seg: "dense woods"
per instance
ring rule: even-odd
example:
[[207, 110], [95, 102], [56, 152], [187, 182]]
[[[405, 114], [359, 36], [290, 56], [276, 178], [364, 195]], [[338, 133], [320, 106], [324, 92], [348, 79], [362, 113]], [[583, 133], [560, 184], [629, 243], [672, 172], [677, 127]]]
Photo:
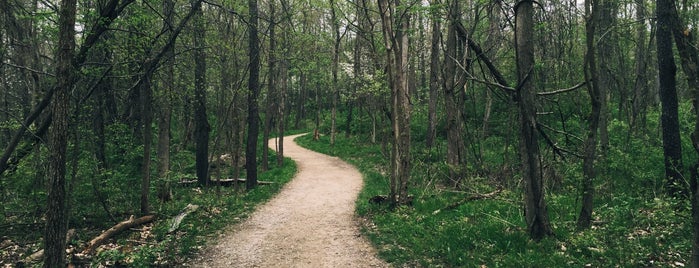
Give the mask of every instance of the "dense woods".
[[[433, 202], [450, 202], [470, 194], [490, 198], [500, 194], [519, 221], [494, 232], [517, 232], [536, 242], [558, 241], [564, 244], [577, 237], [611, 236], [595, 231], [618, 228], [613, 238], [622, 242], [642, 231], [645, 242], [659, 245], [633, 256], [608, 246], [626, 266], [699, 266], [699, 64], [696, 2], [665, 0], [505, 1], [407, 0], [265, 0], [162, 0], [144, 1], [122, 0], [0, 0], [0, 200], [0, 245], [2, 264], [17, 264], [42, 248], [44, 267], [65, 266], [95, 234], [132, 216], [154, 215], [164, 221], [176, 214], [175, 202], [187, 202], [193, 188], [214, 199], [251, 193], [260, 186], [258, 175], [284, 166], [282, 139], [276, 139], [277, 155], [267, 151], [268, 139], [283, 136], [289, 131], [310, 132], [317, 143], [328, 137], [332, 147], [346, 139], [378, 150], [375, 167], [385, 184], [375, 193], [387, 196], [388, 208], [373, 203], [374, 214], [392, 214]], [[604, 245], [589, 245], [576, 256], [582, 265], [595, 261], [594, 266], [614, 264], [613, 258], [595, 251]], [[475, 266], [482, 261], [444, 258], [436, 262], [450, 266]], [[642, 228], [615, 221], [617, 212], [631, 222], [640, 221], [651, 227]], [[236, 189], [221, 194], [220, 179], [231, 179]], [[115, 256], [96, 253], [82, 261], [104, 262]], [[67, 235], [71, 229], [79, 229], [78, 239]], [[66, 246], [76, 248], [66, 260]], [[653, 229], [670, 224], [674, 230]], [[173, 242], [162, 237], [158, 246]], [[460, 252], [475, 249], [448, 248]]]

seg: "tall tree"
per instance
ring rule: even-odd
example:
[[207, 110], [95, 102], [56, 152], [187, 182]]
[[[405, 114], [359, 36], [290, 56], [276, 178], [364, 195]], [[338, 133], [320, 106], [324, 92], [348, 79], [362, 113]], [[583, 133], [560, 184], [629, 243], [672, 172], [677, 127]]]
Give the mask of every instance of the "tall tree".
[[[158, 166], [158, 176], [162, 179], [166, 178], [170, 168], [170, 136], [172, 112], [172, 97], [175, 85], [175, 60], [174, 47], [170, 47], [166, 52], [167, 61], [164, 65], [164, 75], [161, 92], [158, 99], [159, 103], [158, 130], [158, 142], [157, 146]], [[172, 35], [174, 23], [174, 11], [175, 5], [174, 0], [163, 0], [163, 12], [164, 16], [163, 23], [163, 30]]]
[[195, 66], [194, 71], [195, 93], [195, 127], [196, 157], [196, 172], [199, 185], [208, 185], [210, 182], [208, 171], [209, 165], [208, 161], [209, 147], [209, 138], [210, 126], [207, 119], [206, 102], [206, 67], [206, 40], [205, 42], [206, 32], [204, 16], [201, 5], [196, 6], [194, 22], [194, 43], [195, 49], [193, 54]]
[[[426, 142], [426, 146], [431, 147], [433, 146], [436, 138], [437, 118], [437, 107], [440, 71], [439, 65], [440, 61], [441, 24], [438, 9], [436, 8], [431, 8], [431, 30], [430, 61], [429, 87], [428, 106], [428, 124]], [[439, 1], [433, 0], [429, 5], [434, 6], [439, 5]]]
[[672, 33], [673, 22], [672, 17], [674, 6], [674, 0], [657, 0], [656, 6], [657, 28], [657, 35], [656, 39], [658, 68], [658, 80], [660, 99], [662, 108], [661, 117], [664, 161], [667, 191], [671, 195], [677, 195], [681, 194], [682, 184], [682, 171], [683, 167], [682, 158], [682, 153], [678, 113], [678, 102], [676, 88], [676, 66], [674, 61]]
[[410, 3], [403, 3], [399, 0], [379, 0], [378, 5], [382, 23], [382, 29], [386, 51], [386, 72], [391, 90], [391, 107], [393, 140], [391, 157], [390, 202], [394, 205], [401, 205], [406, 204], [410, 201], [407, 192], [408, 181], [411, 173], [410, 139], [410, 101], [408, 77], [409, 71], [408, 65], [409, 61], [408, 55], [409, 49], [408, 37], [410, 29], [410, 16], [407, 11]]
[[464, 108], [465, 90], [464, 88], [467, 82], [466, 71], [469, 67], [466, 41], [461, 39], [457, 38], [457, 27], [460, 23], [461, 18], [461, 9], [458, 0], [452, 0], [449, 6], [449, 22], [444, 60], [443, 82], [444, 86], [447, 140], [447, 163], [449, 166], [449, 175], [454, 184], [458, 185], [463, 177], [466, 164], [466, 147], [464, 139], [465, 131], [465, 125], [463, 113]]
[[541, 170], [537, 130], [535, 90], [534, 77], [534, 49], [533, 45], [534, 37], [533, 0], [521, 0], [514, 6], [515, 16], [515, 42], [518, 85], [516, 89], [516, 97], [518, 103], [520, 126], [520, 143], [519, 147], [522, 167], [522, 175], [524, 183], [525, 218], [529, 234], [532, 239], [537, 241], [553, 234], [548, 215], [543, 184], [542, 172]]
[[598, 136], [598, 132], [602, 110], [602, 104], [605, 100], [600, 87], [600, 80], [597, 65], [597, 57], [595, 47], [595, 37], [600, 7], [598, 2], [594, 0], [585, 0], [586, 36], [585, 73], [585, 78], [590, 99], [592, 109], [588, 119], [589, 128], [587, 137], [584, 144], [583, 169], [583, 182], [582, 207], [577, 222], [578, 228], [583, 229], [589, 228], [591, 224], [592, 218], [594, 191], [594, 180], [596, 176], [595, 167], [595, 161], [597, 153]]
[[[697, 48], [695, 38], [696, 30], [692, 29], [685, 24], [680, 17], [678, 7], [672, 1], [672, 30], [677, 49], [679, 53], [681, 61], [681, 66], [687, 80], [687, 84], [690, 90], [692, 98], [693, 110], [695, 117], [694, 128], [691, 134], [691, 138], [695, 153], [699, 154], [699, 52]], [[691, 167], [690, 178], [690, 189], [691, 196], [693, 237], [692, 242], [691, 267], [699, 267], [699, 160]], [[687, 9], [686, 2], [683, 8]], [[678, 190], [685, 191], [684, 187]]]
[[139, 90], [141, 118], [141, 131], [143, 143], [143, 156], [141, 170], [141, 175], [142, 177], [141, 184], [140, 212], [145, 215], [149, 213], [149, 199], [151, 175], [151, 164], [152, 132], [152, 91], [151, 74], [140, 78], [141, 80], [136, 88]]
[[[266, 96], [265, 122], [263, 126], [263, 136], [262, 141], [264, 145], [263, 148], [267, 148], [268, 146], [270, 134], [276, 124], [275, 121], [278, 113], [277, 86], [277, 69], [276, 65], [277, 61], [277, 53], [276, 18], [275, 1], [271, 0], [268, 2], [269, 24], [268, 38], [269, 36], [268, 69], [267, 77], [268, 83]], [[269, 150], [262, 150], [262, 170], [267, 171], [269, 168]]]
[[341, 39], [340, 30], [339, 20], [337, 14], [338, 10], [337, 4], [334, 0], [330, 0], [331, 14], [331, 25], [333, 33], [333, 49], [332, 72], [332, 91], [331, 124], [330, 143], [334, 145], [337, 130], [336, 129], [336, 117], [339, 94], [338, 76], [339, 60]]
[[257, 100], [259, 93], [259, 77], [260, 59], [259, 50], [258, 27], [258, 9], [257, 0], [248, 0], [249, 16], [249, 38], [248, 42], [249, 46], [249, 66], [248, 91], [248, 97], [247, 101], [248, 107], [248, 114], [247, 118], [248, 126], [246, 149], [246, 189], [250, 190], [257, 186], [257, 154], [256, 154], [259, 129], [259, 123], [258, 104]]
[[631, 108], [630, 129], [634, 130], [645, 129], [646, 114], [646, 110], [648, 94], [648, 57], [647, 46], [648, 48], [646, 37], [647, 28], [646, 17], [646, 6], [644, 0], [635, 0], [635, 17], [638, 21], [636, 28], [636, 43], [634, 69], [635, 69], [635, 79], [633, 89], [633, 94]]
[[56, 71], [57, 85], [54, 95], [54, 99], [51, 105], [52, 123], [49, 131], [48, 148], [50, 153], [48, 194], [47, 199], [46, 227], [44, 237], [44, 268], [65, 267], [65, 259], [66, 235], [68, 220], [68, 214], [66, 202], [66, 154], [69, 129], [68, 130], [69, 98], [69, 92], [74, 85], [74, 73], [73, 58], [75, 46], [75, 27], [77, 0], [62, 0], [60, 5], [58, 26], [59, 24], [58, 48], [56, 59], [57, 66]]

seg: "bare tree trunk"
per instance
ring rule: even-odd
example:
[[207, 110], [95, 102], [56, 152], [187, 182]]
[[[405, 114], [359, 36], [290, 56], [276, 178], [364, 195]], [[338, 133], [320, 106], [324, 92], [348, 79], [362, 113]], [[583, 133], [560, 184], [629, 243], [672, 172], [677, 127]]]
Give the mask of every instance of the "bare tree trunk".
[[594, 182], [596, 174], [594, 165], [597, 153], [597, 135], [600, 123], [602, 110], [602, 102], [604, 102], [604, 95], [600, 89], [599, 78], [599, 74], [597, 69], [595, 43], [596, 25], [598, 21], [599, 4], [594, 0], [585, 0], [586, 34], [586, 46], [587, 50], [585, 58], [585, 76], [592, 109], [588, 119], [589, 126], [588, 133], [584, 146], [583, 169], [583, 183], [582, 206], [577, 223], [578, 228], [582, 229], [586, 229], [590, 227], [592, 219], [594, 192]]
[[265, 119], [263, 127], [262, 148], [262, 170], [265, 171], [269, 170], [269, 152], [268, 148], [270, 133], [273, 129], [278, 111], [277, 104], [277, 89], [276, 85], [277, 79], [277, 69], [276, 65], [277, 59], [276, 55], [277, 51], [276, 22], [275, 5], [274, 1], [269, 1], [269, 39], [268, 76], [268, 88], [266, 100]]
[[196, 151], [196, 170], [198, 183], [201, 185], [209, 185], [210, 181], [209, 174], [209, 138], [210, 126], [208, 122], [206, 107], [206, 71], [205, 34], [206, 30], [204, 24], [204, 19], [203, 12], [200, 5], [196, 9], [196, 15], [194, 23], [195, 30], [194, 33], [194, 57], [195, 66], [194, 70], [195, 86], [195, 129]]
[[338, 74], [339, 63], [340, 45], [341, 40], [340, 31], [339, 21], [337, 16], [336, 5], [335, 0], [330, 0], [331, 10], [331, 24], [333, 32], [334, 42], [333, 51], [332, 74], [332, 98], [331, 119], [331, 123], [330, 144], [334, 146], [336, 135], [336, 118], [338, 99], [339, 95]]
[[74, 72], [72, 63], [75, 46], [75, 26], [77, 1], [73, 0], [62, 0], [60, 5], [59, 18], [59, 37], [58, 42], [56, 78], [58, 83], [51, 109], [53, 118], [48, 140], [48, 148], [50, 153], [48, 194], [47, 199], [46, 227], [44, 238], [44, 267], [50, 268], [55, 267], [65, 267], [65, 258], [66, 236], [68, 220], [66, 198], [66, 154], [69, 129], [68, 112], [70, 104], [69, 97], [69, 92], [74, 85]]
[[548, 215], [543, 184], [536, 126], [535, 86], [533, 82], [534, 67], [533, 0], [521, 0], [515, 6], [515, 45], [519, 88], [517, 89], [516, 96], [518, 101], [520, 122], [520, 153], [522, 168], [522, 175], [524, 183], [525, 217], [529, 234], [533, 240], [538, 241], [545, 237], [553, 234]]
[[[432, 26], [432, 31], [430, 51], [430, 65], [429, 88], [428, 111], [428, 125], [426, 141], [426, 146], [431, 147], [434, 145], [436, 137], [437, 117], [437, 108], [439, 81], [439, 72], [440, 68], [439, 65], [441, 34], [441, 26], [439, 14], [435, 10], [431, 16]], [[439, 1], [433, 0], [432, 5], [437, 5]]]
[[466, 164], [466, 147], [464, 139], [465, 131], [465, 125], [463, 117], [464, 101], [464, 89], [466, 82], [465, 68], [469, 67], [466, 59], [468, 46], [457, 37], [457, 26], [460, 22], [460, 10], [459, 1], [454, 0], [450, 3], [449, 12], [449, 24], [446, 45], [444, 69], [443, 75], [445, 95], [445, 106], [447, 126], [447, 163], [449, 167], [449, 176], [454, 185], [458, 185], [464, 176], [464, 172]]
[[[688, 27], [680, 18], [677, 8], [672, 1], [669, 1], [672, 6], [672, 14], [673, 34], [677, 49], [680, 56], [682, 69], [687, 79], [687, 84], [691, 92], [693, 108], [695, 119], [694, 129], [691, 135], [692, 144], [696, 153], [699, 154], [699, 53], [697, 50], [695, 37], [696, 31]], [[690, 179], [690, 187], [692, 211], [692, 224], [693, 232], [691, 262], [691, 267], [699, 267], [699, 160], [696, 161], [691, 170]], [[683, 187], [678, 190], [683, 192], [687, 190]]]
[[[172, 48], [167, 50], [165, 56], [168, 60], [164, 67], [164, 75], [162, 93], [159, 99], [160, 113], [158, 120], [158, 143], [157, 147], [158, 165], [158, 175], [162, 180], [168, 176], [170, 160], [170, 130], [172, 109], [171, 104], [175, 85], [174, 64], [174, 49]], [[163, 28], [168, 30], [172, 34], [174, 22], [174, 1], [170, 0], [165, 0], [163, 3], [163, 11], [165, 18], [163, 24]]]
[[660, 98], [662, 107], [661, 119], [662, 127], [663, 149], [665, 160], [666, 187], [669, 194], [675, 196], [680, 195], [683, 183], [682, 178], [682, 153], [678, 113], [678, 103], [676, 89], [676, 66], [674, 60], [672, 36], [672, 13], [674, 8], [672, 0], [658, 0], [656, 5], [657, 27], [657, 50]]
[[142, 172], [141, 189], [140, 212], [143, 216], [149, 213], [149, 203], [150, 177], [152, 137], [152, 111], [151, 107], [152, 99], [151, 79], [150, 76], [144, 78], [145, 82], [139, 83], [140, 91], [141, 118], [142, 123], [143, 155]]
[[257, 186], [257, 145], [259, 130], [258, 105], [257, 100], [260, 88], [259, 83], [259, 73], [260, 63], [258, 31], [258, 7], [257, 0], [248, 0], [249, 16], [249, 58], [250, 56], [248, 87], [249, 90], [247, 104], [248, 102], [248, 128], [246, 148], [246, 189], [251, 190]]
[[632, 100], [630, 128], [633, 131], [645, 130], [646, 112], [648, 89], [648, 56], [646, 42], [647, 23], [645, 21], [646, 12], [644, 0], [635, 0], [636, 18], [639, 21], [636, 30], [635, 71], [634, 91]]
[[[408, 33], [410, 24], [409, 15], [397, 12], [396, 8], [402, 6], [401, 0], [379, 0], [379, 12], [381, 16], [383, 33], [386, 47], [387, 63], [387, 74], [389, 78], [389, 84], [392, 90], [392, 113], [393, 145], [391, 157], [391, 190], [390, 197], [391, 203], [395, 206], [407, 204], [410, 200], [407, 193], [407, 186], [411, 171], [410, 142], [410, 111], [408, 75], [409, 71], [408, 52], [409, 48]], [[395, 17], [397, 13], [400, 17]]]

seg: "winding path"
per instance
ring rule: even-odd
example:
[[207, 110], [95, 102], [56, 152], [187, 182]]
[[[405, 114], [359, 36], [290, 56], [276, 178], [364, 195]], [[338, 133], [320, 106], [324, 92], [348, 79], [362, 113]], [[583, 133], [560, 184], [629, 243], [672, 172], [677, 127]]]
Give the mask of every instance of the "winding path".
[[[305, 149], [297, 145], [293, 139], [301, 135], [284, 137], [285, 155], [295, 161], [298, 167], [298, 173], [273, 199], [260, 207], [245, 221], [220, 238], [215, 245], [209, 246], [193, 265], [197, 267], [388, 267], [389, 265], [376, 257], [375, 251], [361, 234], [354, 213], [356, 198], [362, 186], [362, 177], [356, 168], [339, 159]], [[269, 147], [275, 146], [273, 139]]]

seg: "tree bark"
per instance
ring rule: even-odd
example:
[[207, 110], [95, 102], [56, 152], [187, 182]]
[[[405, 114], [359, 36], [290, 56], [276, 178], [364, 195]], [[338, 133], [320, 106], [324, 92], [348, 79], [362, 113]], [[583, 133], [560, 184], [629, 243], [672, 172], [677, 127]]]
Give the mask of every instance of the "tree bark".
[[535, 86], [533, 82], [534, 64], [533, 30], [534, 26], [533, 17], [533, 0], [521, 0], [515, 6], [515, 37], [516, 61], [519, 87], [515, 90], [518, 103], [520, 122], [520, 153], [522, 168], [522, 175], [524, 183], [525, 217], [530, 238], [536, 241], [553, 234], [548, 216], [541, 169], [538, 141], [538, 136], [536, 130], [536, 117]]
[[595, 40], [596, 28], [600, 9], [598, 1], [593, 0], [585, 0], [586, 34], [585, 76], [592, 109], [588, 119], [588, 135], [584, 143], [582, 205], [577, 223], [578, 229], [586, 229], [590, 227], [592, 219], [594, 192], [594, 182], [596, 175], [594, 163], [596, 159], [598, 141], [597, 136], [600, 125], [601, 114], [603, 111], [602, 102], [604, 102], [604, 96], [601, 90], [600, 80], [596, 60]]
[[74, 85], [74, 67], [72, 63], [75, 46], [75, 26], [77, 4], [77, 0], [62, 0], [60, 4], [58, 47], [56, 58], [57, 67], [56, 71], [57, 85], [51, 107], [53, 122], [49, 132], [48, 148], [50, 153], [48, 194], [47, 199], [46, 227], [44, 237], [44, 250], [45, 254], [44, 267], [65, 267], [65, 260], [66, 234], [68, 222], [66, 195], [66, 155], [69, 126], [68, 118], [69, 114], [69, 92]]
[[[165, 56], [168, 60], [164, 67], [164, 75], [162, 91], [159, 101], [158, 134], [157, 154], [158, 158], [158, 168], [157, 166], [158, 176], [162, 179], [167, 179], [170, 166], [170, 136], [172, 112], [172, 98], [175, 85], [174, 46], [166, 51]], [[174, 10], [175, 4], [173, 0], [163, 0], [163, 12], [165, 16], [163, 23], [163, 29], [172, 34], [174, 22]]]
[[149, 213], [149, 198], [151, 174], [151, 158], [152, 136], [152, 108], [151, 110], [152, 99], [151, 76], [142, 78], [143, 82], [139, 83], [140, 98], [142, 127], [143, 150], [141, 190], [140, 209], [141, 215], [145, 215]]
[[387, 63], [387, 74], [391, 88], [392, 106], [391, 115], [392, 119], [393, 139], [391, 159], [390, 201], [393, 206], [406, 205], [410, 200], [407, 193], [407, 187], [411, 171], [410, 142], [410, 102], [408, 77], [409, 69], [408, 55], [409, 45], [408, 41], [409, 21], [409, 14], [401, 13], [400, 17], [395, 17], [397, 13], [396, 8], [402, 6], [401, 0], [378, 0], [379, 12], [381, 16], [382, 26], [386, 49]]
[[673, 196], [677, 196], [681, 194], [682, 184], [682, 169], [683, 171], [681, 140], [678, 115], [678, 102], [676, 90], [676, 66], [674, 60], [672, 34], [672, 13], [674, 8], [672, 0], [658, 0], [656, 5], [657, 27], [657, 35], [656, 39], [658, 68], [658, 79], [661, 105], [662, 107], [661, 119], [666, 185], [668, 193]]
[[[426, 146], [430, 148], [434, 145], [436, 137], [437, 119], [437, 108], [439, 81], [440, 74], [439, 72], [440, 68], [439, 65], [441, 34], [441, 28], [440, 17], [436, 10], [434, 10], [431, 16], [432, 26], [432, 31], [430, 51], [430, 66], [428, 108], [428, 124], [426, 142]], [[433, 0], [432, 5], [437, 5], [437, 1]]]
[[257, 145], [259, 130], [259, 119], [257, 98], [259, 94], [259, 63], [260, 59], [259, 52], [258, 27], [258, 7], [257, 0], [248, 0], [249, 16], [249, 58], [249, 62], [248, 97], [247, 101], [248, 107], [248, 128], [246, 148], [246, 190], [254, 189], [257, 185]]
[[269, 7], [269, 45], [268, 68], [268, 72], [267, 76], [268, 80], [268, 84], [266, 98], [265, 121], [263, 125], [263, 131], [262, 144], [263, 142], [262, 158], [261, 162], [263, 171], [269, 170], [269, 150], [267, 150], [269, 142], [270, 133], [273, 129], [278, 111], [277, 104], [277, 88], [276, 84], [277, 80], [277, 66], [276, 68], [277, 58], [276, 56], [277, 52], [276, 22], [275, 13], [275, 5], [274, 1], [269, 1], [268, 5]]
[[466, 74], [464, 69], [468, 68], [467, 53], [468, 46], [462, 40], [457, 38], [457, 27], [460, 23], [460, 10], [459, 1], [454, 0], [450, 3], [449, 12], [449, 24], [446, 45], [444, 69], [443, 76], [445, 96], [445, 102], [447, 141], [447, 163], [449, 171], [449, 177], [455, 185], [459, 184], [465, 175], [464, 173], [466, 166], [466, 147], [464, 139], [465, 131], [465, 125], [463, 117], [464, 101], [464, 88], [466, 84]]
[[200, 185], [210, 185], [209, 168], [209, 138], [210, 126], [208, 122], [206, 107], [206, 89], [207, 85], [206, 72], [207, 65], [205, 48], [206, 46], [205, 35], [206, 29], [205, 29], [203, 12], [200, 5], [194, 7], [196, 10], [194, 26], [196, 30], [194, 32], [194, 58], [195, 66], [194, 70], [195, 86], [195, 129], [196, 151], [196, 168], [197, 178]]
[[[686, 26], [680, 17], [676, 6], [672, 5], [672, 12], [673, 36], [680, 56], [682, 69], [685, 74], [692, 98], [693, 109], [692, 111], [695, 117], [694, 128], [691, 136], [692, 144], [696, 153], [699, 154], [699, 53], [697, 50], [695, 37], [696, 31]], [[690, 267], [699, 267], [699, 160], [697, 160], [693, 166], [690, 176], [690, 186], [692, 213], [692, 226], [693, 230], [692, 249], [692, 253], [690, 259]], [[683, 187], [677, 190], [683, 193], [687, 190]]]
[[644, 0], [635, 0], [636, 18], [639, 22], [636, 28], [636, 33], [635, 66], [635, 72], [634, 91], [632, 99], [632, 110], [630, 122], [630, 129], [636, 131], [645, 130], [646, 112], [648, 89], [648, 57], [646, 41], [647, 22], [645, 24], [646, 9]]
[[339, 62], [340, 46], [341, 41], [339, 21], [337, 15], [337, 9], [335, 0], [330, 0], [331, 10], [331, 25], [333, 33], [333, 41], [334, 39], [333, 48], [332, 73], [332, 96], [331, 119], [331, 123], [330, 144], [334, 145], [336, 137], [336, 117], [339, 94], [338, 75]]

